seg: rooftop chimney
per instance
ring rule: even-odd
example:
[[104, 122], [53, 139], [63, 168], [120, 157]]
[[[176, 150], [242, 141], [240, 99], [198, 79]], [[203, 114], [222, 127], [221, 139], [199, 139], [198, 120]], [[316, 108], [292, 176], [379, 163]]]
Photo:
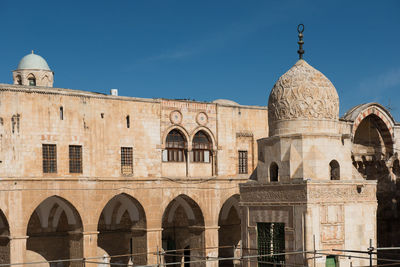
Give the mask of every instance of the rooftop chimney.
[[118, 89], [111, 89], [110, 92], [110, 94], [114, 96], [118, 96]]

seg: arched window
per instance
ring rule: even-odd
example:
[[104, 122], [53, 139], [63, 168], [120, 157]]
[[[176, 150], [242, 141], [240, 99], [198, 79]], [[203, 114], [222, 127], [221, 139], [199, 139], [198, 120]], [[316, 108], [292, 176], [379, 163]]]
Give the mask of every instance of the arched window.
[[270, 166], [270, 180], [271, 182], [278, 181], [279, 169], [278, 165], [274, 162], [272, 162]]
[[36, 79], [34, 75], [33, 77], [32, 73], [28, 78], [29, 86], [36, 86]]
[[175, 130], [170, 131], [166, 138], [167, 160], [167, 161], [174, 162], [183, 162], [185, 158], [185, 154], [186, 142], [184, 135], [178, 130], [174, 129]]
[[17, 75], [16, 78], [16, 84], [21, 85], [22, 85], [22, 79], [20, 75]]
[[193, 139], [192, 147], [193, 153], [193, 162], [206, 162], [206, 163], [210, 162], [210, 152], [212, 147], [212, 143], [209, 137], [204, 131], [200, 131], [195, 134], [195, 135]]
[[333, 160], [329, 163], [330, 171], [330, 180], [339, 180], [340, 178], [340, 167], [339, 163], [335, 160]]

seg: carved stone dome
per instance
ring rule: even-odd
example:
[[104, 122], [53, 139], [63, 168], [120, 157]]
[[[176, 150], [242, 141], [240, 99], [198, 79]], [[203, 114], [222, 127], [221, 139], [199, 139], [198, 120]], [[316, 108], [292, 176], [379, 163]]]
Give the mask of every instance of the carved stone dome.
[[[337, 92], [335, 88], [328, 78], [308, 64], [307, 62], [301, 59], [297, 61], [295, 65], [284, 74], [279, 79], [274, 86], [270, 94], [268, 104], [268, 117], [269, 121], [270, 135], [285, 133], [304, 132], [296, 126], [298, 125], [288, 125], [288, 121], [298, 120], [302, 121], [306, 121], [305, 125], [309, 132], [315, 132], [319, 129], [309, 129], [313, 127], [321, 128], [314, 124], [309, 121], [319, 121], [324, 120], [337, 121], [339, 117], [339, 100]], [[283, 125], [281, 121], [285, 121], [283, 129], [276, 129]], [[320, 126], [324, 129], [324, 124]]]

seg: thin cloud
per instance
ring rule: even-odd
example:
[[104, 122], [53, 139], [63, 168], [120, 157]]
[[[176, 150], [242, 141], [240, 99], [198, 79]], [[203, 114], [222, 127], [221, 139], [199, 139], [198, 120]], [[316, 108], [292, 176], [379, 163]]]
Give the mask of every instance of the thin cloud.
[[360, 81], [359, 89], [364, 91], [367, 90], [372, 93], [376, 93], [377, 90], [383, 90], [390, 89], [395, 87], [400, 86], [400, 68], [396, 68], [398, 69], [393, 69], [374, 77], [369, 78], [361, 82]]

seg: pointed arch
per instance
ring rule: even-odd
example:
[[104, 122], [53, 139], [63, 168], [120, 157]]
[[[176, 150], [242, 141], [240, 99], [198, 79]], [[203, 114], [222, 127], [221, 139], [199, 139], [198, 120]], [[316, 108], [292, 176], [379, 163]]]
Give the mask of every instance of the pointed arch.
[[178, 208], [182, 208], [185, 213], [185, 214], [190, 221], [195, 222], [198, 224], [204, 225], [204, 221], [203, 212], [202, 212], [200, 207], [193, 199], [186, 195], [182, 194], [173, 199], [168, 205], [164, 212], [163, 217], [163, 222], [172, 223], [173, 221]]
[[162, 246], [165, 251], [176, 250], [171, 254], [165, 256], [166, 263], [179, 262], [183, 259], [183, 261], [192, 261], [205, 256], [204, 243], [204, 226], [205, 226], [203, 214], [198, 204], [193, 199], [186, 195], [182, 194], [176, 197], [169, 203], [164, 212], [162, 218]]
[[362, 104], [352, 108], [343, 116], [343, 119], [353, 122], [352, 133], [353, 137], [354, 137], [358, 127], [359, 127], [361, 122], [367, 117], [372, 114], [376, 115], [380, 119], [387, 129], [389, 133], [391, 138], [394, 138], [394, 129], [395, 121], [393, 117], [389, 111], [383, 106], [377, 103], [369, 103], [365, 104]]
[[168, 128], [168, 129], [164, 131], [164, 133], [162, 137], [162, 149], [165, 149], [166, 147], [166, 140], [168, 135], [171, 131], [176, 129], [177, 130], [182, 133], [186, 141], [187, 144], [191, 139], [190, 138], [190, 136], [186, 129], [181, 126], [177, 125], [174, 125]]
[[217, 146], [216, 141], [216, 139], [214, 135], [210, 129], [204, 126], [198, 126], [191, 132], [190, 136], [190, 140], [193, 140], [194, 136], [200, 131], [204, 131], [208, 136], [209, 137], [212, 144], [212, 150], [216, 150]]
[[30, 86], [36, 86], [37, 82], [36, 76], [32, 73], [29, 73], [27, 77], [29, 87]]
[[80, 214], [74, 206], [67, 200], [57, 195], [53, 195], [45, 199], [35, 208], [30, 217], [27, 226], [26, 233], [29, 237], [27, 241], [27, 249], [32, 253], [27, 253], [29, 261], [33, 257], [42, 257], [48, 261], [53, 260], [76, 258], [81, 258], [83, 254], [83, 226]]
[[[239, 206], [239, 202], [240, 198], [238, 194], [234, 194], [226, 200], [222, 206], [219, 214], [218, 225], [219, 226], [218, 235], [219, 246], [218, 253], [218, 257], [223, 258], [233, 258], [240, 251], [241, 237], [241, 220]], [[232, 260], [224, 260], [219, 262], [219, 267], [230, 267], [234, 265]]]
[[[98, 229], [99, 233], [97, 242], [98, 246], [111, 256], [120, 255], [139, 254], [133, 258], [134, 265], [143, 265], [147, 264], [147, 258], [146, 254], [147, 248], [147, 226], [145, 210], [138, 200], [131, 196], [125, 193], [121, 193], [111, 198], [104, 207], [98, 220]], [[131, 258], [127, 256], [119, 257], [111, 258], [111, 263], [122, 264], [127, 264]], [[115, 245], [116, 241], [118, 244], [117, 248]]]
[[[40, 203], [33, 212], [30, 217], [28, 224], [28, 228], [35, 213], [39, 221], [41, 228], [46, 228], [50, 227], [57, 228], [61, 215], [65, 214], [68, 225], [72, 227], [82, 227], [82, 222], [81, 217], [79, 213], [76, 209], [70, 202], [63, 198], [54, 194], [53, 196], [47, 198]], [[27, 236], [29, 231], [27, 228]]]
[[[146, 215], [143, 206], [136, 199], [126, 193], [122, 193], [115, 196], [110, 200], [108, 202], [103, 209], [101, 216], [107, 229], [111, 224], [120, 224], [123, 216], [126, 212], [132, 224], [141, 221], [146, 225]], [[99, 224], [101, 219], [99, 218]]]

